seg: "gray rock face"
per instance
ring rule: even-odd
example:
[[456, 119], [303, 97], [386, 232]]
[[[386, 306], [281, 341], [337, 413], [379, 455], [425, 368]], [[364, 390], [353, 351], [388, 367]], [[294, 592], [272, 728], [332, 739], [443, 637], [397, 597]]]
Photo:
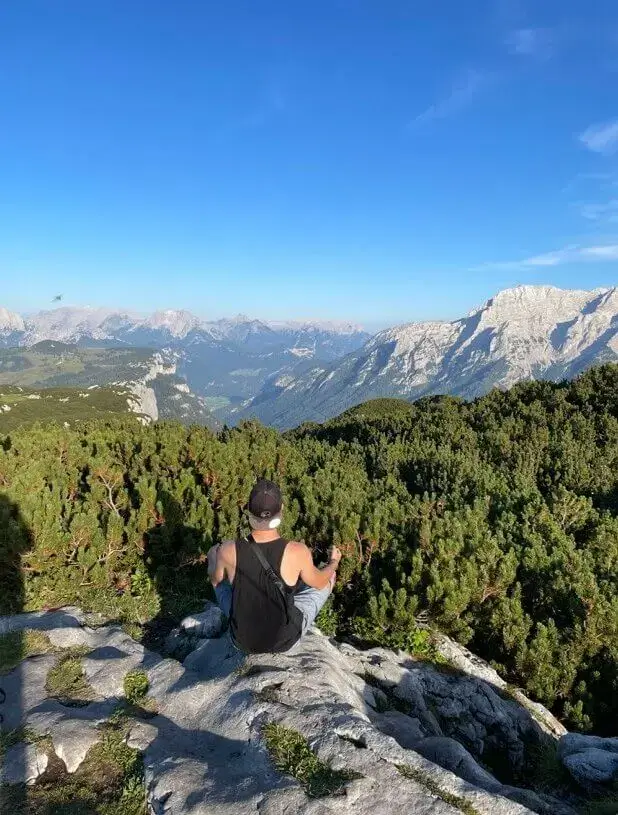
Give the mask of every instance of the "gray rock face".
[[416, 751], [424, 757], [446, 769], [450, 770], [460, 777], [472, 784], [490, 792], [499, 792], [502, 786], [493, 776], [481, 767], [461, 744], [453, 739], [442, 737], [430, 737], [423, 740], [416, 745]]
[[475, 761], [487, 763], [487, 755], [501, 755], [515, 777], [523, 770], [527, 745], [540, 745], [553, 738], [555, 730], [565, 731], [547, 710], [544, 716], [539, 716], [504, 692], [505, 684], [491, 668], [456, 644], [452, 644], [448, 654], [458, 655], [457, 670], [443, 671], [424, 662], [415, 660], [404, 654], [396, 656], [383, 648], [360, 652], [347, 645], [339, 646], [358, 675], [367, 677], [391, 698], [392, 705], [401, 709], [418, 721], [425, 737], [444, 736], [457, 741], [469, 752]]
[[[17, 698], [10, 727], [24, 726], [51, 735], [55, 751], [74, 772], [100, 735], [99, 725], [109, 717], [123, 692], [124, 677], [129, 670], [143, 670], [149, 679], [149, 695], [159, 712], [148, 721], [134, 720], [127, 743], [143, 752], [148, 799], [152, 812], [168, 815], [243, 815], [258, 811], [271, 815], [350, 813], [357, 815], [389, 815], [397, 811], [429, 815], [456, 815], [464, 802], [479, 815], [524, 815], [533, 811], [554, 815], [573, 812], [559, 801], [552, 808], [532, 791], [504, 785], [479, 763], [486, 750], [500, 750], [506, 761], [520, 761], [524, 741], [550, 737], [527, 710], [475, 675], [444, 674], [425, 663], [380, 648], [361, 653], [349, 645], [335, 644], [313, 629], [290, 654], [244, 657], [226, 637], [195, 639], [197, 646], [182, 663], [148, 651], [115, 626], [93, 629], [77, 614], [56, 612], [47, 616], [22, 615], [0, 623], [15, 629], [33, 626], [43, 629], [59, 647], [80, 644], [88, 650], [81, 663], [97, 699], [86, 707], [72, 708], [46, 698], [45, 678], [56, 657], [52, 655], [28, 659], [3, 680]], [[358, 777], [345, 783], [345, 794], [310, 800], [298, 783], [275, 769], [264, 743], [263, 726], [270, 721], [303, 734], [318, 757], [334, 769], [353, 771]], [[208, 608], [198, 622], [206, 631], [218, 615]]]
[[605, 738], [575, 734], [567, 734], [560, 741], [558, 751], [559, 758], [577, 783], [586, 789], [593, 791], [598, 791], [618, 780], [618, 738]]
[[180, 627], [185, 633], [201, 638], [209, 638], [218, 637], [222, 631], [225, 623], [225, 616], [219, 607], [213, 604], [208, 604], [203, 612], [191, 615], [182, 620]]
[[45, 771], [48, 763], [48, 758], [45, 752], [39, 750], [36, 745], [20, 743], [13, 746], [7, 750], [0, 767], [0, 783], [13, 784], [24, 783], [30, 785], [36, 782], [37, 778]]
[[[444, 636], [438, 636], [437, 649], [453, 667], [459, 670], [468, 677], [473, 677], [478, 679], [500, 692], [506, 692], [508, 688], [507, 684], [491, 666], [463, 646]], [[545, 707], [532, 701], [519, 691], [514, 690], [511, 697], [530, 713], [544, 732], [551, 736], [560, 737], [566, 734], [566, 729]]]

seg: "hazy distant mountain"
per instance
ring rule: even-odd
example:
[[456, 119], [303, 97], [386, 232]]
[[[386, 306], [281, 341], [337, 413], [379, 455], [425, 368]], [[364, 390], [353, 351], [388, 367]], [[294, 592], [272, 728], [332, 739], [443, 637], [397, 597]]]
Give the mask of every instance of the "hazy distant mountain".
[[573, 376], [596, 363], [618, 360], [618, 288], [589, 291], [574, 291], [545, 286], [520, 286], [501, 292], [466, 317], [452, 322], [411, 323], [380, 332], [362, 347], [331, 365], [313, 364], [299, 376], [287, 373], [271, 378], [260, 394], [234, 414], [237, 419], [254, 416], [269, 424], [287, 428], [308, 420], [321, 421], [367, 399], [383, 396], [402, 396], [408, 399], [439, 393], [448, 393], [471, 398], [481, 395], [495, 386], [505, 388], [521, 380], [540, 378], [556, 380]]
[[266, 322], [241, 315], [209, 322], [201, 320], [189, 312], [180, 310], [165, 310], [143, 317], [121, 309], [60, 307], [25, 317], [0, 309], [0, 347], [29, 346], [48, 340], [98, 348], [144, 348], [174, 351], [178, 374], [185, 378], [192, 391], [210, 400], [214, 407], [239, 404], [258, 394], [266, 381], [275, 374], [298, 373], [308, 359], [331, 362], [360, 347], [371, 336], [359, 326], [347, 323], [310, 322]]
[[18, 343], [23, 336], [25, 329], [25, 325], [21, 316], [4, 308], [0, 308], [0, 347], [13, 345]]
[[166, 310], [143, 316], [126, 311], [101, 308], [79, 307], [62, 307], [52, 310], [45, 310], [25, 318], [0, 308], [0, 332], [20, 333], [20, 344], [31, 345], [42, 340], [56, 340], [85, 345], [89, 342], [130, 345], [146, 344], [158, 347], [163, 344], [184, 345], [200, 335], [215, 341], [222, 341], [249, 346], [251, 351], [257, 353], [275, 348], [300, 347], [319, 352], [324, 349], [326, 354], [340, 356], [342, 351], [348, 351], [351, 344], [358, 348], [358, 338], [365, 339], [369, 336], [360, 326], [344, 322], [311, 321], [268, 322], [250, 318], [244, 315], [212, 321], [204, 321], [185, 310]]

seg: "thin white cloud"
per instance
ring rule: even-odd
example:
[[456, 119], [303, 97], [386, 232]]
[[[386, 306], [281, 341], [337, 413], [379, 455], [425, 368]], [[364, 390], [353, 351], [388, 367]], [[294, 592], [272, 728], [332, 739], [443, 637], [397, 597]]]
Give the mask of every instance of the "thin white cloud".
[[618, 148], [618, 118], [609, 122], [593, 125], [589, 127], [579, 136], [579, 140], [591, 151], [607, 155], [613, 154]]
[[458, 113], [470, 105], [487, 83], [487, 76], [473, 68], [460, 75], [452, 86], [450, 92], [446, 96], [430, 106], [415, 117], [408, 125], [412, 128], [421, 126], [436, 120], [447, 118]]
[[553, 49], [553, 37], [550, 29], [542, 28], [520, 28], [511, 32], [507, 38], [506, 43], [511, 53], [523, 57], [531, 57], [539, 59], [546, 59], [551, 56]]
[[580, 206], [580, 212], [582, 216], [588, 220], [595, 221], [606, 221], [612, 223], [618, 222], [618, 197], [602, 203], [585, 203]]
[[527, 258], [520, 261], [490, 262], [472, 268], [468, 271], [487, 271], [491, 270], [510, 271], [520, 271], [530, 269], [546, 267], [555, 267], [564, 264], [598, 262], [618, 260], [618, 244], [611, 244], [588, 247], [571, 246]]
[[589, 247], [581, 250], [582, 256], [594, 260], [618, 260], [618, 245], [608, 245], [604, 246]]

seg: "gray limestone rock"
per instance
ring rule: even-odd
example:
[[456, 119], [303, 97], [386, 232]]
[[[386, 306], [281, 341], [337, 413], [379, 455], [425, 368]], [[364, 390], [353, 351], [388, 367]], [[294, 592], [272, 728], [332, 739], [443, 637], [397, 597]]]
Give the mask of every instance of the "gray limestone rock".
[[211, 638], [218, 637], [221, 633], [224, 627], [226, 619], [218, 605], [211, 603], [207, 603], [203, 612], [191, 615], [184, 618], [179, 627], [186, 633], [201, 638]]
[[418, 719], [404, 714], [398, 711], [394, 710], [379, 714], [370, 715], [373, 724], [380, 730], [387, 735], [392, 736], [400, 746], [409, 749], [413, 749], [427, 734], [423, 729]]
[[453, 772], [461, 778], [476, 786], [491, 792], [498, 792], [502, 786], [494, 777], [480, 766], [466, 749], [458, 742], [452, 739], [444, 737], [433, 737], [422, 740], [415, 748], [417, 752], [429, 760]]
[[48, 672], [56, 664], [56, 658], [52, 654], [30, 658], [25, 660], [11, 672], [7, 675], [2, 677], [1, 685], [6, 695], [6, 703], [3, 707], [2, 714], [4, 718], [3, 728], [9, 731], [16, 729], [25, 724], [28, 711], [47, 697], [45, 686]]
[[67, 718], [59, 723], [51, 733], [55, 754], [63, 761], [69, 773], [75, 772], [84, 760], [90, 748], [100, 740], [101, 734], [93, 722], [85, 720], [77, 720]]
[[[484, 749], [502, 750], [506, 761], [519, 761], [524, 742], [547, 734], [530, 712], [508, 696], [501, 696], [495, 684], [470, 673], [443, 673], [428, 664], [380, 648], [361, 653], [350, 645], [336, 644], [313, 629], [290, 654], [243, 656], [225, 635], [212, 638], [183, 637], [198, 644], [182, 663], [148, 651], [115, 626], [93, 628], [75, 609], [0, 619], [0, 630], [34, 627], [45, 630], [60, 648], [79, 643], [89, 651], [82, 661], [85, 673], [99, 700], [83, 708], [66, 707], [46, 697], [45, 678], [56, 658], [51, 655], [27, 659], [2, 681], [19, 701], [10, 726], [26, 725], [37, 733], [51, 735], [55, 751], [73, 773], [101, 735], [100, 724], [109, 718], [123, 693], [124, 678], [129, 670], [144, 670], [149, 679], [149, 695], [157, 704], [158, 714], [147, 720], [134, 721], [126, 738], [129, 745], [143, 752], [148, 801], [152, 812], [168, 815], [241, 815], [259, 811], [267, 815], [346, 813], [357, 815], [388, 815], [398, 811], [426, 815], [458, 815], [453, 801], [465, 802], [479, 815], [525, 815], [546, 805], [547, 801], [528, 790], [504, 787], [476, 762]], [[329, 763], [333, 769], [353, 771], [356, 778], [345, 783], [344, 794], [309, 800], [298, 782], [275, 769], [266, 747], [262, 728], [269, 722], [301, 732], [320, 759]]]
[[35, 745], [22, 742], [9, 748], [4, 755], [0, 768], [0, 783], [13, 784], [24, 783], [29, 785], [34, 784], [37, 779], [47, 768], [48, 760], [47, 754]]
[[574, 779], [583, 787], [594, 791], [618, 779], [618, 753], [593, 747], [587, 750], [567, 755], [563, 760], [564, 765]]
[[568, 771], [578, 784], [591, 791], [598, 791], [618, 780], [618, 738], [605, 738], [573, 733], [569, 733], [560, 740], [558, 747], [558, 756]]
[[594, 748], [612, 753], [618, 754], [618, 738], [606, 738], [575, 733], [568, 733], [561, 738], [558, 745], [558, 755], [562, 759], [569, 755], [586, 751]]

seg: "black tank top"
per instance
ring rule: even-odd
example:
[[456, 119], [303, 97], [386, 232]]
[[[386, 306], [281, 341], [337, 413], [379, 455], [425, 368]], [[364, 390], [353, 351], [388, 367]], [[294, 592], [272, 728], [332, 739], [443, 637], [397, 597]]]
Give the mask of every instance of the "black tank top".
[[[295, 588], [285, 585], [286, 594], [285, 598], [271, 579], [246, 541], [236, 541], [236, 569], [234, 578], [230, 627], [234, 641], [247, 653], [273, 653], [288, 651], [300, 637], [302, 629], [302, 615], [293, 603]], [[257, 544], [276, 574], [280, 576], [281, 561], [288, 541], [280, 538], [270, 542]]]

